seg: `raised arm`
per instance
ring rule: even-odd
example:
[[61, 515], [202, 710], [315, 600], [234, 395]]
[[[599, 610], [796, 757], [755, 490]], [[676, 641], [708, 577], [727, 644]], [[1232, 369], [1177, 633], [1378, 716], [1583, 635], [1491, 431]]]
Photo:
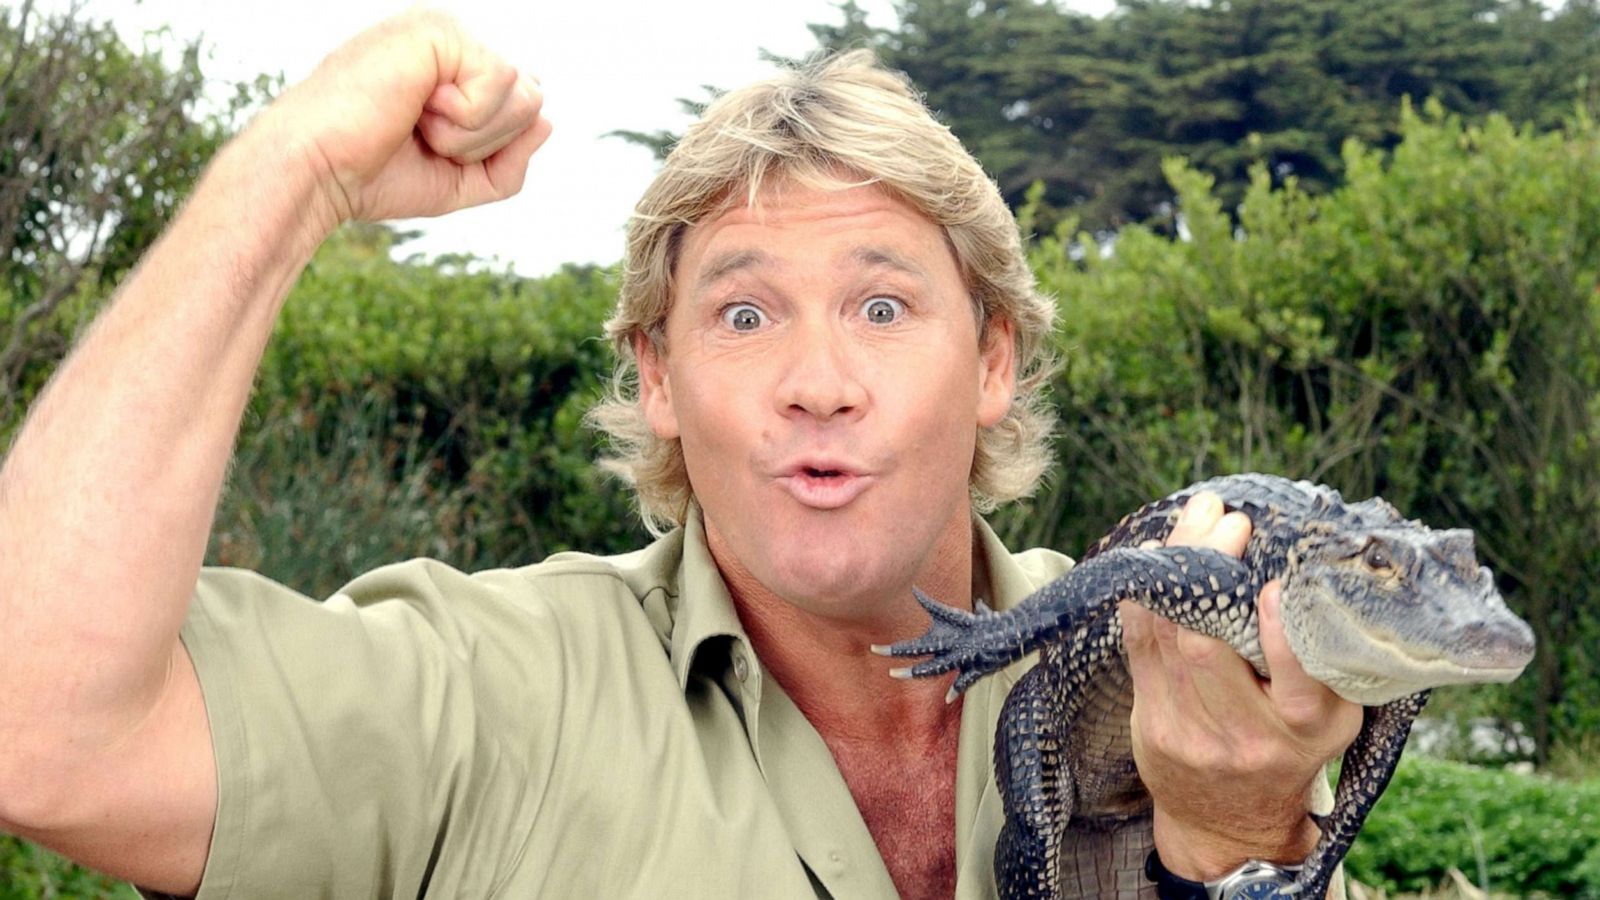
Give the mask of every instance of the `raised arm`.
[[0, 469], [0, 828], [42, 843], [82, 862], [157, 890], [189, 894], [200, 882], [215, 814], [216, 773], [199, 684], [178, 635], [195, 586], [228, 460], [260, 357], [286, 293], [320, 242], [343, 221], [437, 214], [510, 196], [520, 189], [529, 158], [549, 134], [536, 84], [470, 39], [450, 18], [424, 11], [395, 18], [355, 38], [266, 110], [215, 158], [181, 215], [128, 279], [43, 392]]

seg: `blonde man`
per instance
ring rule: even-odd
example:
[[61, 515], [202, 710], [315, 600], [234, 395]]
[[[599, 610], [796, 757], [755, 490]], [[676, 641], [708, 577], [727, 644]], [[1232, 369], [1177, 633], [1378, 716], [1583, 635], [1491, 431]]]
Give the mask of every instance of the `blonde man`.
[[[378, 569], [318, 605], [247, 572], [201, 570], [208, 529], [253, 372], [287, 290], [321, 240], [342, 221], [441, 213], [516, 193], [530, 157], [549, 135], [537, 88], [438, 14], [413, 13], [363, 33], [272, 106], [217, 157], [183, 213], [55, 377], [0, 471], [0, 827], [162, 893], [215, 897], [391, 896], [990, 897], [999, 815], [987, 751], [1008, 677], [995, 677], [947, 706], [943, 685], [895, 682], [866, 648], [920, 631], [911, 585], [954, 603], [1009, 605], [1070, 564], [1055, 553], [1009, 554], [973, 512], [1029, 491], [1042, 468], [1046, 421], [1034, 396], [1051, 309], [1033, 290], [1009, 216], [980, 170], [896, 78], [853, 56], [729, 96], [688, 136], [645, 199], [630, 230], [627, 281], [611, 330], [623, 355], [623, 389], [598, 412], [661, 540], [627, 557], [560, 556], [525, 569], [466, 575], [426, 560]], [[1140, 768], [1156, 802], [1154, 841], [1173, 872], [1209, 879], [1251, 858], [1293, 861], [1315, 838], [1306, 805], [1323, 763], [1353, 737], [1360, 715], [1304, 676], [1275, 635], [1271, 592], [1263, 597], [1274, 682], [1265, 686], [1219, 645], [1129, 616]], [[1074, 875], [1089, 893], [1150, 894], [1125, 846], [1078, 847]], [[1249, 524], [1200, 502], [1175, 538], [1239, 551]]]

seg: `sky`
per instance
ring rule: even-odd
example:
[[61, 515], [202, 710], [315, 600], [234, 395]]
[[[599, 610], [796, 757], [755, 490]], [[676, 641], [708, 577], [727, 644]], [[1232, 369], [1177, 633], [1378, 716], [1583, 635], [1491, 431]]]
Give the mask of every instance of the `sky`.
[[[611, 264], [621, 257], [626, 218], [657, 169], [649, 150], [603, 134], [614, 129], [681, 131], [688, 122], [675, 98], [704, 98], [700, 85], [738, 87], [774, 71], [758, 57], [762, 48], [787, 56], [801, 56], [817, 47], [806, 25], [843, 19], [830, 0], [587, 0], [559, 3], [456, 0], [429, 4], [455, 13], [474, 35], [541, 82], [554, 135], [533, 159], [524, 191], [510, 200], [437, 218], [396, 223], [403, 230], [422, 230], [423, 236], [402, 246], [401, 253], [469, 253], [507, 265], [522, 275], [541, 276], [567, 263]], [[276, 0], [246, 3], [228, 0], [87, 0], [83, 14], [115, 22], [125, 40], [138, 40], [145, 32], [167, 27], [175, 38], [203, 38], [205, 75], [223, 82], [281, 73], [290, 84], [305, 77], [328, 52], [365, 27], [412, 4], [395, 0]], [[895, 23], [892, 0], [858, 0], [875, 26]], [[1085, 0], [1068, 5], [1098, 15], [1110, 7], [1112, 0]], [[61, 8], [68, 0], [41, 4], [43, 8]]]

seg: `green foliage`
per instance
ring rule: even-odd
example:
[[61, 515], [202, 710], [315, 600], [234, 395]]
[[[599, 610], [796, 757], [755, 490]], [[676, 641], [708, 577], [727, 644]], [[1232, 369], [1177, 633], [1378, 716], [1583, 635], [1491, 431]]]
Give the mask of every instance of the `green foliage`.
[[895, 26], [873, 29], [855, 4], [842, 4], [843, 23], [811, 26], [823, 49], [872, 46], [887, 64], [908, 73], [940, 117], [992, 172], [1015, 209], [1035, 181], [1045, 184], [1044, 200], [1098, 233], [1155, 217], [1170, 226], [1171, 192], [1160, 168], [1163, 158], [1180, 157], [1217, 180], [1215, 191], [1230, 211], [1241, 200], [1257, 165], [1279, 180], [1292, 175], [1308, 193], [1332, 189], [1343, 177], [1342, 142], [1351, 137], [1386, 147], [1397, 138], [1399, 100], [1437, 98], [1450, 110], [1478, 115], [1497, 110], [1514, 120], [1554, 128], [1596, 97], [1600, 12], [1593, 0], [1570, 2], [1554, 13], [1532, 0], [1254, 0], [1196, 3], [1185, 0], [1124, 0], [1100, 19], [1034, 0], [901, 0]]
[[130, 886], [90, 872], [32, 844], [0, 835], [0, 900], [51, 900], [58, 897], [67, 900], [135, 900], [137, 894]]
[[407, 555], [430, 554], [465, 568], [526, 563], [574, 546], [596, 552], [629, 548], [644, 540], [625, 493], [595, 469], [596, 438], [582, 427], [582, 414], [598, 395], [609, 368], [609, 349], [597, 335], [615, 297], [616, 279], [610, 270], [572, 267], [535, 281], [481, 268], [471, 260], [398, 263], [390, 259], [392, 232], [371, 226], [348, 228], [325, 245], [289, 297], [264, 357], [229, 496], [239, 499], [236, 540], [219, 527], [218, 559], [299, 569], [288, 582], [318, 595], [366, 567]]
[[17, 397], [32, 395], [65, 351], [83, 312], [70, 301], [100, 296], [130, 268], [177, 208], [208, 158], [232, 130], [232, 117], [267, 92], [266, 82], [237, 87], [233, 99], [214, 115], [196, 110], [203, 79], [197, 45], [189, 44], [173, 67], [156, 50], [128, 48], [109, 24], [80, 17], [76, 7], [54, 14], [35, 14], [29, 2], [14, 11], [0, 6], [0, 387], [0, 422], [15, 418]]
[[1600, 781], [1568, 782], [1410, 755], [1404, 757], [1390, 786], [1374, 810], [1346, 860], [1347, 872], [1361, 883], [1394, 891], [1421, 891], [1443, 882], [1452, 867], [1497, 893], [1575, 898], [1600, 898]]
[[1470, 126], [1434, 107], [1427, 116], [1403, 115], [1403, 140], [1390, 155], [1353, 142], [1344, 149], [1349, 184], [1323, 197], [1308, 196], [1292, 181], [1277, 188], [1259, 168], [1234, 220], [1212, 192], [1212, 179], [1177, 161], [1165, 166], [1181, 210], [1181, 241], [1133, 226], [1108, 246], [1064, 229], [1035, 243], [1033, 261], [1044, 288], [1060, 298], [1062, 372], [1053, 387], [1063, 421], [1058, 474], [1049, 492], [1000, 516], [1007, 535], [1077, 550], [1138, 503], [1211, 473], [1264, 469], [1329, 482], [1355, 498], [1381, 493], [1408, 513], [1436, 525], [1470, 525], [1511, 603], [1533, 623], [1542, 649], [1533, 668], [1489, 711], [1525, 721], [1541, 752], [1600, 727], [1600, 671], [1590, 650], [1600, 625], [1590, 592], [1600, 578], [1600, 550], [1591, 538], [1600, 524], [1600, 352], [1600, 134], [1582, 118], [1565, 133], [1518, 132], [1499, 116]]

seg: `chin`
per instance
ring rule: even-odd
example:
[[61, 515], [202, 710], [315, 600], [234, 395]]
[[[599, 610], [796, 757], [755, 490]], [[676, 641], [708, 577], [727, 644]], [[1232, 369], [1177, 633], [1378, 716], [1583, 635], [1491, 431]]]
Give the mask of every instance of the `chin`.
[[864, 600], [905, 585], [909, 597], [910, 573], [898, 578], [893, 570], [899, 568], [880, 556], [872, 556], [869, 548], [857, 539], [846, 546], [829, 546], [830, 542], [815, 542], [797, 552], [789, 552], [772, 559], [773, 583], [768, 585], [776, 594], [809, 611], [839, 614], [858, 608]]

